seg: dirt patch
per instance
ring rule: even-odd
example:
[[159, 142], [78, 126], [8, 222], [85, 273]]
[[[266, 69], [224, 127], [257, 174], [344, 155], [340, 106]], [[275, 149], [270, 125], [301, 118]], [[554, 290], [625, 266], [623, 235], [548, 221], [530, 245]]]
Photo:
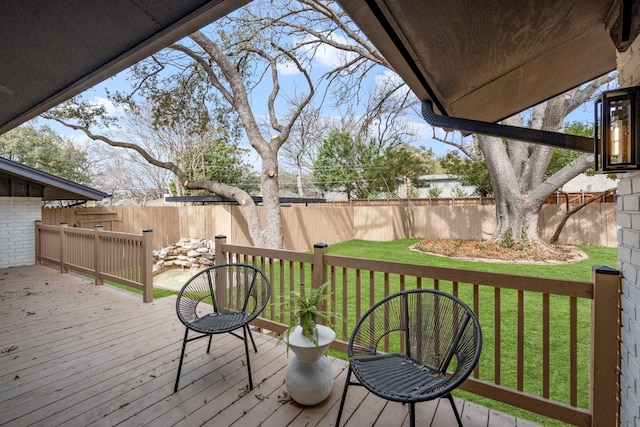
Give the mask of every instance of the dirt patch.
[[479, 261], [529, 263], [570, 263], [580, 261], [588, 258], [586, 254], [578, 248], [570, 246], [550, 246], [546, 247], [528, 243], [515, 243], [509, 246], [477, 240], [438, 239], [436, 240], [424, 240], [411, 247], [412, 250], [459, 259]]

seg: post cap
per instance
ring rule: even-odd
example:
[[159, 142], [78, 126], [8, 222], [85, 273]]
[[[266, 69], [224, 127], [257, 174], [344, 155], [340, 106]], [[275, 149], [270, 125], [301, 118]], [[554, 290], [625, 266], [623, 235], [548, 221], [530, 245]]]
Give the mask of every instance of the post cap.
[[593, 268], [594, 272], [598, 274], [615, 275], [620, 275], [620, 274], [619, 270], [613, 268], [608, 266], [594, 266]]

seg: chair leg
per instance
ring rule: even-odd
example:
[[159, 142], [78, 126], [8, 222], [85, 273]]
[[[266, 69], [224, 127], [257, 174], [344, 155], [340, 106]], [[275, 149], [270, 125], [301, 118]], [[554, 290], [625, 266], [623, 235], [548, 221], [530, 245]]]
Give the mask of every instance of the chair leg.
[[451, 394], [449, 392], [449, 394], [445, 396], [450, 402], [457, 421], [459, 427], [463, 427], [462, 421], [453, 398]]
[[409, 407], [410, 423], [410, 427], [415, 427], [415, 421], [416, 423], [415, 416], [415, 403], [409, 403]]
[[254, 351], [256, 354], [257, 352], [257, 348], [251, 332], [249, 325], [246, 325], [247, 330], [249, 334], [249, 336], [253, 345]]
[[245, 325], [243, 328], [244, 338], [244, 342], [246, 358], [246, 362], [248, 371], [249, 387], [250, 390], [253, 390], [253, 385], [251, 371], [249, 352], [248, 342], [247, 338], [247, 334], [248, 332], [250, 336], [251, 334], [248, 325]]
[[209, 335], [209, 340], [208, 342], [207, 353], [211, 352], [210, 351], [210, 349], [212, 341], [212, 336], [214, 335]]
[[181, 372], [183, 361], [186, 346], [188, 333], [188, 328], [186, 328], [182, 346], [182, 350], [178, 369], [174, 389], [174, 393], [178, 391], [179, 380]]
[[346, 398], [348, 387], [350, 383], [351, 373], [351, 368], [349, 365], [347, 376], [344, 387], [340, 405], [339, 410], [337, 417], [336, 423], [336, 427], [339, 427], [342, 413], [344, 405]]

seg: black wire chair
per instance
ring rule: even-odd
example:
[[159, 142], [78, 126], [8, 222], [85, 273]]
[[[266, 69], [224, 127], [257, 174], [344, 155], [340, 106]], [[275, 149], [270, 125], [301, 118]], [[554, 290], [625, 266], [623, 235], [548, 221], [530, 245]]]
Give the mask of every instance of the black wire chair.
[[[249, 387], [253, 390], [247, 335], [250, 337], [255, 353], [257, 349], [248, 324], [263, 311], [270, 297], [271, 289], [269, 281], [262, 271], [253, 266], [244, 264], [222, 264], [204, 269], [192, 277], [179, 292], [176, 304], [178, 318], [186, 327], [174, 390], [177, 391], [187, 342], [209, 337], [207, 353], [210, 351], [213, 334], [229, 333], [244, 340], [249, 382]], [[201, 334], [188, 339], [189, 331]], [[233, 331], [243, 329], [242, 336]]]
[[[448, 398], [460, 427], [462, 422], [451, 393], [457, 387], [469, 376], [479, 359], [482, 343], [481, 330], [477, 317], [464, 303], [454, 296], [435, 290], [420, 289], [403, 291], [390, 296], [372, 306], [358, 322], [351, 336], [348, 346], [349, 367], [336, 423], [339, 426], [349, 385], [361, 385], [379, 397], [392, 401], [402, 402], [409, 405], [410, 425], [415, 427], [415, 403], [441, 398]], [[396, 351], [388, 353], [380, 352], [384, 343], [399, 347]], [[358, 381], [350, 380], [353, 373]]]

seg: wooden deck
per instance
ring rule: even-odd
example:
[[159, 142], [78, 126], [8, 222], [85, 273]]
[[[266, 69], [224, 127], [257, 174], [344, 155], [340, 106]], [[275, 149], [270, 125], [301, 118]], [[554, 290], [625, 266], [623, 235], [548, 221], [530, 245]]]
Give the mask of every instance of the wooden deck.
[[[130, 426], [139, 425], [162, 426], [330, 426], [334, 424], [346, 372], [346, 362], [333, 358], [335, 381], [333, 392], [325, 402], [314, 407], [303, 407], [287, 400], [284, 376], [287, 359], [285, 346], [276, 339], [260, 334], [254, 334], [259, 353], [252, 353], [255, 389], [247, 394], [244, 390], [247, 382], [242, 341], [229, 335], [222, 335], [210, 354], [206, 354], [205, 341], [189, 343], [179, 391], [174, 394], [173, 389], [184, 328], [175, 316], [175, 296], [144, 304], [141, 297], [109, 286], [94, 286], [91, 281], [42, 266], [0, 269], [0, 425], [17, 426]], [[408, 426], [406, 407], [379, 399], [358, 387], [351, 387], [343, 417], [346, 426]], [[465, 426], [530, 426], [534, 424], [463, 401], [457, 401]], [[456, 424], [448, 401], [435, 401], [417, 405], [418, 426], [449, 426]]]

